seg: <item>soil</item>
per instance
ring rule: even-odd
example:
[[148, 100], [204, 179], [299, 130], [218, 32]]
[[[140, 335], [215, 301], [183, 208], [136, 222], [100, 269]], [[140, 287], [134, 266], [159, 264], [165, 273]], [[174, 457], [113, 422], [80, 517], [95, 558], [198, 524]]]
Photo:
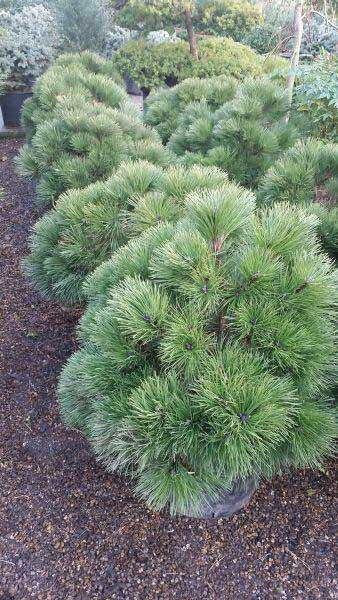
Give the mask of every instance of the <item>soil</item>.
[[121, 599], [136, 600], [171, 599], [259, 600], [338, 599], [338, 588], [335, 573], [334, 520], [336, 516], [333, 463], [321, 472], [297, 472], [262, 485], [247, 508], [228, 519], [204, 521], [153, 513], [134, 497], [130, 481], [108, 474], [95, 463], [85, 439], [78, 432], [67, 430], [59, 418], [55, 390], [58, 375], [65, 360], [75, 348], [74, 328], [79, 315], [42, 300], [31, 288], [20, 271], [20, 260], [27, 252], [27, 235], [41, 212], [34, 204], [34, 187], [15, 176], [12, 161], [21, 144], [19, 140], [0, 142], [0, 184], [5, 188], [5, 196], [0, 202], [1, 241], [0, 256], [1, 267], [0, 298], [1, 316], [0, 351], [0, 381], [1, 393], [0, 448], [1, 489], [0, 502], [0, 600], [106, 600]]

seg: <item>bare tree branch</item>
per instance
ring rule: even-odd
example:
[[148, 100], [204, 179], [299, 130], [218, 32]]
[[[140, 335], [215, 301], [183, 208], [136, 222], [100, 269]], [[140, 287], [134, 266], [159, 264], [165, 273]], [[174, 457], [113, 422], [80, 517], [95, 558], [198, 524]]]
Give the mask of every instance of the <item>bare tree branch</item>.
[[337, 30], [338, 30], [338, 26], [335, 25], [332, 21], [328, 20], [327, 16], [324, 15], [318, 11], [312, 9], [310, 12], [318, 15], [325, 20], [327, 24], [328, 24], [333, 28]]

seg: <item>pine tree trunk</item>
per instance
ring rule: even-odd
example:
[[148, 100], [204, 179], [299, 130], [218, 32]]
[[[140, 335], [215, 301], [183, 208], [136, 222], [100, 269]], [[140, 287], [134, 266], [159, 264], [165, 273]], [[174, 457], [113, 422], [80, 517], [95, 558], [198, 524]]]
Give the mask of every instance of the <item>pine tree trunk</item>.
[[190, 48], [190, 52], [195, 59], [197, 60], [199, 59], [197, 46], [197, 42], [195, 34], [193, 27], [191, 12], [189, 8], [185, 8], [184, 10], [186, 29], [187, 29], [188, 37]]
[[[295, 9], [293, 26], [294, 34], [294, 42], [289, 74], [287, 80], [286, 88], [287, 90], [289, 108], [291, 108], [292, 102], [293, 91], [295, 79], [295, 72], [298, 65], [299, 61], [300, 50], [303, 32], [303, 28], [302, 13], [304, 1], [302, 0], [296, 3]], [[288, 122], [290, 115], [290, 109], [285, 118], [285, 122]]]

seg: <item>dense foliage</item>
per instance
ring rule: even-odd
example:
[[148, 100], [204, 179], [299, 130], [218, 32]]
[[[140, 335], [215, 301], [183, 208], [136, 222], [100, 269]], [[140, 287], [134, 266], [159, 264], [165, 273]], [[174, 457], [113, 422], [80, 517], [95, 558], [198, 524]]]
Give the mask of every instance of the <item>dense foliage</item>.
[[338, 176], [338, 145], [310, 139], [298, 143], [286, 152], [282, 156], [268, 171], [264, 177], [258, 190], [258, 199], [265, 204], [271, 204], [277, 202], [286, 202], [304, 205], [309, 204], [316, 200], [318, 195], [320, 199], [326, 199], [328, 203], [338, 203], [338, 195], [335, 199], [330, 190], [333, 190], [333, 182]]
[[263, 23], [258, 25], [249, 32], [246, 35], [241, 41], [249, 46], [261, 54], [265, 54], [272, 51], [278, 47], [280, 40], [280, 34], [278, 30], [274, 24], [267, 23]]
[[138, 30], [141, 32], [147, 32], [171, 27], [178, 23], [182, 23], [182, 6], [179, 0], [152, 0], [145, 2], [142, 0], [128, 0], [121, 2], [118, 0], [112, 0], [112, 5], [116, 12], [115, 15], [117, 24], [130, 30]]
[[313, 136], [338, 141], [338, 60], [337, 56], [324, 54], [317, 60], [307, 65], [302, 65], [299, 70], [299, 74], [296, 82], [294, 103], [295, 109], [301, 112], [307, 116], [307, 128], [306, 133]]
[[146, 123], [156, 128], [162, 140], [166, 143], [177, 128], [179, 121], [181, 115], [189, 104], [203, 100], [206, 106], [212, 110], [217, 109], [234, 96], [236, 87], [236, 80], [226, 76], [220, 76], [216, 77], [201, 79], [196, 78], [186, 79], [181, 83], [171, 88], [160, 89], [159, 91], [152, 92], [147, 99], [146, 105], [145, 120]]
[[[109, 69], [109, 64], [98, 56], [87, 52], [80, 54], [64, 54], [55, 63], [38, 81], [33, 90], [33, 97], [28, 99], [24, 104], [22, 112], [22, 122], [29, 140], [35, 135], [37, 126], [47, 120], [53, 119], [60, 99], [75, 94], [81, 98], [81, 102], [92, 102], [97, 101], [113, 108], [118, 108], [129, 99], [124, 90], [115, 83], [114, 79], [119, 81], [119, 77]], [[109, 78], [104, 74], [109, 72]]]
[[[21, 115], [28, 137], [17, 162], [20, 173], [37, 181], [37, 199], [53, 207], [36, 223], [30, 241], [30, 254], [23, 265], [30, 279], [43, 296], [67, 306], [89, 303], [78, 329], [80, 348], [68, 361], [59, 383], [60, 408], [66, 424], [81, 429], [88, 436], [99, 461], [111, 471], [130, 474], [136, 481], [136, 492], [153, 509], [169, 508], [171, 512], [197, 516], [225, 490], [238, 482], [259, 479], [292, 467], [318, 467], [333, 454], [337, 434], [336, 411], [331, 398], [337, 377], [337, 320], [338, 280], [332, 259], [338, 260], [338, 146], [315, 138], [296, 143], [298, 135], [335, 139], [337, 100], [336, 58], [326, 57], [298, 71], [290, 121], [288, 99], [284, 91], [285, 61], [263, 56], [229, 38], [201, 36], [198, 42], [199, 61], [189, 51], [189, 44], [176, 36], [185, 34], [170, 27], [184, 24], [183, 4], [177, 0], [116, 0], [120, 27], [114, 39], [106, 1], [58, 0], [58, 16], [70, 53], [61, 56], [39, 80]], [[246, 1], [226, 0], [198, 2], [189, 2], [193, 20], [204, 32], [234, 37], [253, 36], [263, 27], [257, 7]], [[144, 119], [120, 84], [127, 75], [149, 95]], [[91, 52], [72, 52], [89, 47], [114, 58], [108, 61]], [[257, 40], [259, 52], [275, 42]], [[166, 30], [157, 31], [164, 18]], [[297, 115], [302, 129], [296, 132]]]
[[17, 160], [19, 172], [23, 175], [38, 180], [37, 191], [37, 198], [45, 204], [52, 204], [60, 194], [71, 188], [81, 188], [110, 176], [123, 161], [141, 159], [167, 164], [169, 160], [169, 152], [164, 149], [157, 133], [143, 124], [139, 110], [129, 99], [125, 91], [112, 80], [111, 76], [101, 75], [111, 71], [111, 65], [99, 57], [88, 52], [80, 54], [62, 56], [37, 84], [32, 98], [26, 102], [23, 111], [23, 122], [27, 129], [28, 143], [22, 149]]
[[145, 2], [141, 0], [127, 0], [122, 3], [118, 1], [112, 3], [117, 7], [116, 17], [118, 24], [125, 28], [147, 32], [159, 29], [167, 29], [171, 27], [184, 27], [184, 9], [187, 5], [191, 11], [194, 26], [196, 31], [214, 35], [229, 36], [238, 41], [261, 20], [261, 14], [258, 8], [246, 0], [202, 0], [191, 0], [183, 4], [180, 0], [149, 0]]
[[[82, 303], [85, 297], [82, 287], [85, 278], [99, 265], [110, 257], [111, 253], [131, 237], [138, 235], [148, 228], [162, 221], [176, 222], [182, 212], [183, 200], [188, 193], [196, 190], [219, 186], [227, 180], [225, 174], [218, 170], [199, 167], [188, 169], [181, 167], [169, 167], [165, 170], [148, 162], [124, 163], [111, 178], [104, 182], [97, 182], [83, 189], [69, 190], [59, 198], [53, 210], [48, 211], [36, 224], [30, 241], [31, 253], [25, 262], [25, 269], [36, 288], [48, 299], [57, 300], [65, 305]], [[161, 154], [154, 152], [153, 161], [163, 165], [166, 151], [163, 149]]]
[[305, 142], [300, 142], [286, 152], [268, 171], [264, 177], [258, 190], [258, 201], [267, 205], [283, 201], [308, 207], [309, 212], [316, 214], [319, 219], [317, 230], [322, 246], [334, 260], [338, 262], [338, 145], [310, 139]]
[[71, 51], [77, 51], [90, 50], [96, 52], [102, 52], [105, 46], [107, 34], [109, 30], [109, 19], [104, 0], [62, 0], [56, 2], [58, 25], [63, 38], [63, 49]]
[[248, 47], [227, 38], [210, 37], [199, 40], [198, 45], [200, 60], [196, 61], [189, 52], [189, 44], [185, 42], [154, 44], [144, 40], [131, 41], [120, 48], [113, 56], [113, 64], [122, 75], [127, 74], [134, 79], [137, 84], [147, 92], [164, 84], [172, 86], [190, 77], [210, 77], [223, 74], [240, 79], [250, 75], [255, 76], [263, 73], [264, 66], [260, 57]]
[[247, 0], [203, 0], [203, 2], [197, 3], [195, 21], [197, 30], [208, 34], [232, 37], [235, 41], [242, 41], [246, 34], [250, 32], [262, 19], [261, 13], [258, 7]]
[[89, 278], [86, 288], [91, 303], [80, 325], [82, 348], [71, 358], [62, 375], [59, 388], [61, 411], [67, 423], [87, 432], [99, 460], [111, 471], [128, 472], [136, 479], [136, 492], [154, 509], [169, 508], [171, 512], [198, 515], [205, 500], [213, 502], [224, 488], [239, 478], [269, 476], [284, 467], [317, 467], [333, 450], [333, 441], [337, 432], [334, 409], [327, 397], [327, 388], [335, 377], [337, 352], [332, 311], [337, 299], [337, 279], [327, 258], [319, 252], [314, 232], [316, 219], [286, 205], [276, 205], [255, 215], [253, 193], [226, 182], [220, 189], [193, 192], [186, 198], [184, 218], [177, 225], [161, 224], [149, 229], [115, 254]]
[[162, 145], [154, 132], [143, 125], [133, 106], [128, 103], [118, 109], [113, 109], [97, 103], [89, 103], [80, 95], [74, 94], [64, 99], [60, 98], [55, 109], [55, 117], [39, 125], [30, 145], [26, 145], [21, 151], [17, 164], [22, 175], [38, 179], [37, 198], [46, 205], [53, 203], [61, 193], [70, 188], [82, 188], [94, 182], [105, 179], [112, 174], [121, 163], [129, 158], [148, 158], [162, 149]]
[[55, 56], [58, 42], [58, 37], [55, 31], [55, 21], [52, 13], [41, 5], [24, 8], [20, 11], [13, 14], [8, 11], [0, 10], [0, 72], [6, 80], [7, 87], [21, 89], [31, 85], [32, 81], [38, 77], [51, 62]]
[[262, 176], [283, 151], [295, 142], [296, 133], [292, 124], [283, 122], [282, 117], [287, 113], [288, 107], [287, 97], [278, 85], [270, 81], [262, 79], [257, 81], [250, 80], [237, 87], [235, 96], [216, 110], [212, 110], [204, 100], [190, 104], [180, 116], [177, 129], [169, 139], [168, 147], [185, 162], [189, 164], [197, 163], [217, 166], [226, 171], [231, 179], [248, 186], [256, 186]]

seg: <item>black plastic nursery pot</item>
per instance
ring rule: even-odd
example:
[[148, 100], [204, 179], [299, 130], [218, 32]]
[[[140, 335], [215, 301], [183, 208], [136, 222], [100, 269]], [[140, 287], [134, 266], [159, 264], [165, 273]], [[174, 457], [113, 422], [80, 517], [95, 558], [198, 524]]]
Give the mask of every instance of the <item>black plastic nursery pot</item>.
[[216, 499], [205, 496], [202, 503], [202, 507], [199, 512], [199, 514], [189, 513], [185, 513], [184, 516], [208, 519], [225, 517], [229, 517], [246, 506], [250, 501], [258, 486], [258, 481], [254, 478], [250, 478], [243, 480], [237, 480], [234, 484], [231, 490], [226, 490], [220, 493], [218, 498]]
[[3, 119], [5, 127], [11, 128], [12, 127], [20, 127], [21, 122], [20, 121], [21, 109], [24, 101], [32, 96], [32, 92], [22, 91], [9, 91], [4, 94], [0, 99], [0, 103], [2, 111]]

